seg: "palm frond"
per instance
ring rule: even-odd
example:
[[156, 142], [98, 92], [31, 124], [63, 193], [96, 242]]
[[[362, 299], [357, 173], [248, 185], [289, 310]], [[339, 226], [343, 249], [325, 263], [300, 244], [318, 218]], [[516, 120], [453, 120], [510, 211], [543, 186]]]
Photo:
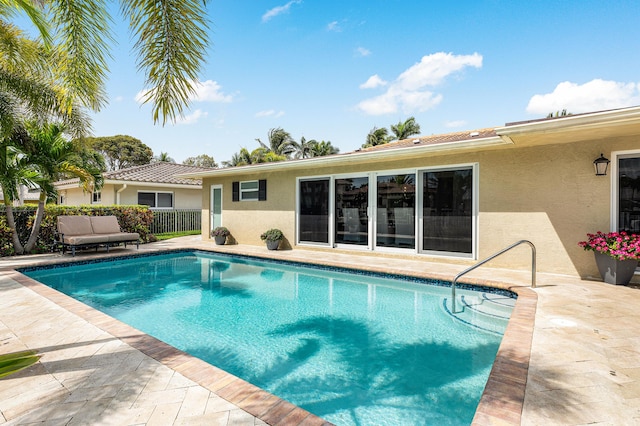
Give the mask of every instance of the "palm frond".
[[122, 12], [129, 19], [136, 42], [134, 47], [138, 55], [138, 69], [146, 74], [146, 86], [150, 88], [143, 97], [143, 102], [152, 102], [152, 112], [154, 122], [162, 121], [163, 126], [168, 119], [173, 121], [182, 114], [195, 90], [194, 86], [202, 67], [208, 42], [207, 28], [208, 24], [205, 8], [206, 2], [201, 0], [122, 0]]

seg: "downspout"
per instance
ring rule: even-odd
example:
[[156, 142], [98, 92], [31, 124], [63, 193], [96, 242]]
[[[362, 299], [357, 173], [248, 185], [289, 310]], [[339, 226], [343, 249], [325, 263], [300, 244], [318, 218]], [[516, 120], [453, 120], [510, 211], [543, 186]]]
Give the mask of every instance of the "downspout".
[[127, 184], [123, 184], [123, 186], [117, 191], [116, 196], [116, 205], [120, 205], [120, 196], [121, 192], [125, 190], [127, 188]]

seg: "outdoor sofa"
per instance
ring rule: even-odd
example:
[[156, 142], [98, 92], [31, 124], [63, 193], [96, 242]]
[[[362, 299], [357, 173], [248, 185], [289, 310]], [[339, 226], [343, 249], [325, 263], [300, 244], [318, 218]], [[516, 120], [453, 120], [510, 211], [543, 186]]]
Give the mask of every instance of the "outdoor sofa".
[[139, 247], [139, 234], [135, 233], [121, 232], [119, 224], [115, 216], [92, 216], [72, 215], [70, 216], [62, 215], [57, 217], [57, 232], [55, 245], [62, 248], [63, 255], [67, 249], [71, 249], [72, 255], [75, 256], [76, 249], [81, 248], [97, 248], [103, 246], [108, 250], [112, 246], [116, 246], [123, 242], [125, 248], [128, 242], [135, 242], [138, 249]]

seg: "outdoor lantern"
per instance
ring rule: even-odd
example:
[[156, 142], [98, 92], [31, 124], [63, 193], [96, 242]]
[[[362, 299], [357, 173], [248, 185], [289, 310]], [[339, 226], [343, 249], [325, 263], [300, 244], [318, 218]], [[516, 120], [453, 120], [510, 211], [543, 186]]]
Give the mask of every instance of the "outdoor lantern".
[[600, 157], [593, 161], [596, 176], [605, 176], [607, 173], [608, 166], [610, 162], [610, 160], [604, 157], [602, 153], [601, 153]]

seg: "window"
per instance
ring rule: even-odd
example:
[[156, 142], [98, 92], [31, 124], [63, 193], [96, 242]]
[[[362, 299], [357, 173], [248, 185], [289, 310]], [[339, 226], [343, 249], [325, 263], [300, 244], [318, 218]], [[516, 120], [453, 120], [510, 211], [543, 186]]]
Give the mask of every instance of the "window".
[[232, 201], [236, 202], [239, 201], [266, 201], [266, 180], [255, 180], [251, 181], [232, 182]]
[[335, 179], [335, 240], [336, 244], [352, 244], [364, 246], [368, 246], [369, 241], [368, 222], [369, 188], [369, 176], [355, 176]]
[[422, 176], [423, 206], [423, 251], [433, 251], [471, 254], [473, 246], [473, 168], [464, 168], [455, 170], [425, 171]]
[[[337, 247], [351, 246], [369, 250], [393, 251], [408, 250], [418, 253], [440, 254], [449, 256], [474, 257], [477, 233], [477, 165], [466, 164], [425, 169], [414, 169], [362, 174], [299, 178], [297, 193], [297, 243], [322, 244]], [[640, 219], [633, 223], [640, 226]]]
[[416, 202], [415, 179], [415, 174], [396, 174], [377, 177], [376, 212], [376, 246], [381, 247], [408, 248], [415, 248], [415, 206]]
[[167, 192], [138, 192], [138, 205], [146, 205], [152, 208], [173, 208], [173, 193]]
[[248, 181], [240, 182], [240, 201], [253, 201], [258, 200], [258, 195], [259, 185], [257, 180], [255, 181]]
[[299, 241], [304, 242], [329, 244], [329, 208], [330, 182], [329, 178], [320, 178], [322, 179], [306, 180], [300, 181], [299, 186], [298, 208], [299, 214], [298, 227], [299, 225]]
[[638, 191], [640, 179], [640, 152], [632, 152], [630, 153], [623, 153], [617, 157], [617, 176], [613, 176], [616, 180], [617, 190], [614, 195], [617, 196], [617, 211], [613, 218], [618, 220], [614, 230], [621, 231], [625, 231], [629, 233], [640, 233], [640, 191]]
[[92, 193], [92, 203], [101, 203], [101, 192], [99, 191]]
[[60, 195], [59, 202], [60, 205], [64, 205], [65, 201], [65, 197], [64, 195]]

